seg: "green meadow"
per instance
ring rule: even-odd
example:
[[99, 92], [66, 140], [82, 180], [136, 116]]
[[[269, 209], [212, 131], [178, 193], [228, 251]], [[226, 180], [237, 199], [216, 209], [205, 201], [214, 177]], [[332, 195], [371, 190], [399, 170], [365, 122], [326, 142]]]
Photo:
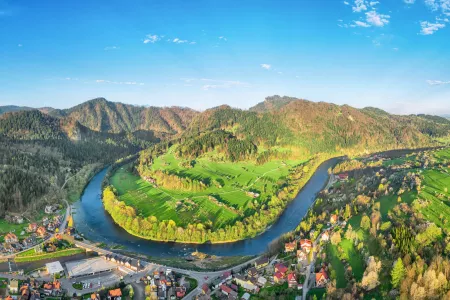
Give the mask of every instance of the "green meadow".
[[[152, 166], [153, 170], [163, 170], [182, 177], [199, 180], [210, 183], [206, 189], [198, 192], [168, 189], [160, 187], [155, 187], [133, 172], [131, 164], [123, 166], [115, 172], [110, 181], [118, 193], [119, 198], [128, 205], [135, 208], [142, 217], [155, 216], [160, 220], [172, 220], [182, 226], [196, 221], [209, 222], [216, 229], [232, 223], [239, 218], [239, 212], [244, 211], [250, 206], [267, 201], [268, 197], [274, 195], [289, 173], [290, 168], [303, 162], [302, 161], [288, 160], [271, 161], [263, 165], [257, 165], [252, 162], [214, 162], [211, 157], [204, 157], [196, 159], [194, 167], [186, 168], [181, 166], [182, 160], [176, 158], [170, 150], [169, 152], [155, 159]], [[260, 194], [256, 199], [246, 195], [248, 191], [256, 192]], [[180, 205], [180, 201], [189, 201], [188, 205]], [[212, 200], [208, 197], [213, 196], [218, 202]]]

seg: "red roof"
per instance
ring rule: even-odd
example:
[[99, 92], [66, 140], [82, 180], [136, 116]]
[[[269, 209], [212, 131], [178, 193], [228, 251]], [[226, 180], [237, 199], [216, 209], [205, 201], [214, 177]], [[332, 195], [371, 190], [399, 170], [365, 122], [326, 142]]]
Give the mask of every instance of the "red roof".
[[282, 279], [284, 277], [282, 273], [278, 272], [277, 271], [274, 275], [274, 277], [279, 278], [277, 279]]
[[296, 281], [297, 280], [296, 277], [295, 273], [291, 273], [289, 274], [288, 275], [288, 281]]
[[286, 273], [288, 269], [287, 267], [280, 263], [276, 264], [275, 267], [276, 271], [283, 273]]
[[232, 292], [232, 289], [226, 285], [221, 285], [220, 288], [222, 291], [228, 294]]
[[349, 173], [343, 173], [336, 175], [341, 179], [347, 179], [349, 175], [347, 174]]

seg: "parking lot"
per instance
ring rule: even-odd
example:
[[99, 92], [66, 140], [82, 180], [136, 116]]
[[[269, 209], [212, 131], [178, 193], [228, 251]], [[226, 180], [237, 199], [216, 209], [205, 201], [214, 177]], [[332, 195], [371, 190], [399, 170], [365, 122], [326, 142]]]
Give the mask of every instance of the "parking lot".
[[83, 290], [96, 288], [97, 289], [102, 287], [103, 286], [110, 286], [119, 281], [120, 281], [122, 274], [118, 271], [111, 271], [113, 272], [102, 273], [97, 275], [93, 275], [89, 276], [76, 278], [71, 280], [72, 284], [77, 283], [81, 283], [83, 287]]

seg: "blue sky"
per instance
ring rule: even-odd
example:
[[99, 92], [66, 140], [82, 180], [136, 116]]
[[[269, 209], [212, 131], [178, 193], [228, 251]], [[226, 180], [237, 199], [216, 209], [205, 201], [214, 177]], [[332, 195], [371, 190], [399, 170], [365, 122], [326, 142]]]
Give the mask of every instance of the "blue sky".
[[95, 97], [104, 97], [112, 101], [143, 105], [169, 106], [176, 105], [204, 109], [222, 104], [248, 109], [268, 96], [276, 94], [361, 107], [374, 106], [396, 113], [450, 113], [450, 0], [381, 0], [377, 1], [355, 0], [340, 1], [328, 0], [255, 0], [238, 1], [206, 0], [60, 1], [0, 0], [0, 105], [12, 104], [38, 107], [47, 106], [66, 108]]

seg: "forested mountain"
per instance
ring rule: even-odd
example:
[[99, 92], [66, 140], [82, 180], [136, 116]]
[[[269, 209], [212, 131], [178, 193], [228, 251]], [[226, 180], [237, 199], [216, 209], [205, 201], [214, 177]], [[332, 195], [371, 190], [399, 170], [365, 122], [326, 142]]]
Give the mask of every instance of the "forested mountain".
[[[323, 102], [314, 102], [286, 97], [272, 96], [248, 110], [233, 109], [228, 106], [223, 106], [208, 110], [197, 116], [183, 134], [181, 139], [180, 154], [187, 153], [189, 157], [198, 151], [193, 148], [197, 140], [198, 148], [205, 144], [210, 151], [215, 148], [212, 144], [217, 140], [218, 135], [210, 133], [220, 130], [230, 135], [225, 142], [221, 141], [217, 144], [238, 140], [242, 149], [248, 153], [262, 153], [272, 147], [288, 148], [306, 157], [321, 152], [349, 154], [359, 152], [398, 148], [406, 148], [432, 145], [435, 137], [447, 136], [450, 131], [450, 122], [443, 118], [425, 115], [398, 116], [373, 108], [358, 109], [345, 105], [341, 106]], [[251, 143], [259, 148], [258, 152], [253, 149], [244, 143]], [[201, 154], [205, 152], [205, 145], [203, 147]], [[205, 141], [209, 137], [210, 141]]]
[[199, 113], [189, 108], [171, 107], [151, 107], [135, 106], [126, 104], [110, 102], [102, 98], [97, 98], [63, 111], [65, 115], [75, 119], [85, 126], [96, 131], [117, 133], [122, 131], [131, 132], [139, 130], [152, 131], [157, 134], [174, 134], [182, 132], [190, 123], [193, 117]]
[[9, 112], [21, 111], [26, 110], [33, 110], [33, 108], [21, 106], [9, 105], [5, 106], [0, 106], [0, 115]]
[[[78, 176], [81, 170], [92, 170], [113, 162], [119, 158], [133, 154], [159, 140], [149, 135], [145, 136], [146, 140], [131, 133], [123, 133], [117, 134], [96, 132], [89, 129], [70, 118], [58, 119], [45, 114], [37, 110], [28, 110], [3, 114], [0, 118], [0, 217], [9, 212], [26, 212], [28, 207], [36, 208], [44, 203], [53, 203], [58, 202], [65, 197], [67, 190], [60, 190], [69, 178]], [[66, 187], [71, 187], [72, 181]]]

